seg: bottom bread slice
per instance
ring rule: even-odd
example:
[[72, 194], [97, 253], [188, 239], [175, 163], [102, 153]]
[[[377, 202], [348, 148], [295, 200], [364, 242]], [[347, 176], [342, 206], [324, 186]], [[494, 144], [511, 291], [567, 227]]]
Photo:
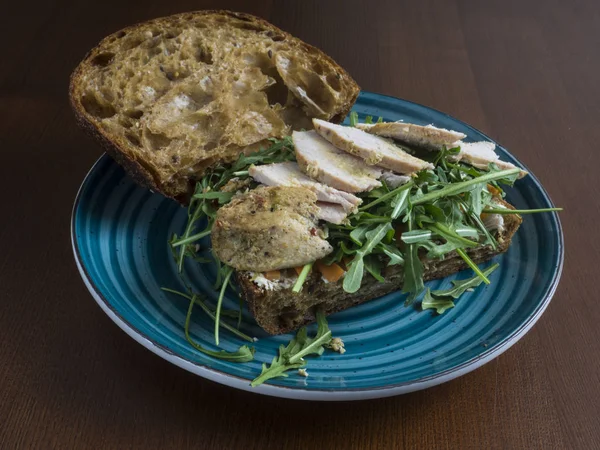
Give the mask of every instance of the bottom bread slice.
[[[258, 325], [268, 333], [274, 335], [290, 332], [314, 321], [317, 309], [323, 310], [326, 315], [332, 314], [401, 289], [403, 281], [403, 266], [388, 266], [382, 272], [386, 282], [380, 282], [366, 274], [360, 289], [355, 293], [347, 293], [342, 289], [342, 279], [336, 283], [328, 283], [322, 280], [320, 274], [313, 272], [307, 279], [301, 292], [297, 294], [292, 292], [291, 287], [269, 290], [254, 283], [250, 272], [237, 272], [236, 277], [241, 290], [242, 297], [246, 302]], [[471, 259], [478, 264], [486, 261], [507, 250], [514, 234], [521, 224], [521, 218], [517, 215], [504, 215], [504, 229], [495, 236], [499, 245], [495, 250], [490, 246], [476, 247], [467, 251]], [[443, 278], [466, 268], [466, 262], [455, 252], [451, 252], [442, 260], [429, 260], [422, 258], [424, 266], [424, 280], [429, 280]], [[506, 207], [513, 207], [505, 202]]]

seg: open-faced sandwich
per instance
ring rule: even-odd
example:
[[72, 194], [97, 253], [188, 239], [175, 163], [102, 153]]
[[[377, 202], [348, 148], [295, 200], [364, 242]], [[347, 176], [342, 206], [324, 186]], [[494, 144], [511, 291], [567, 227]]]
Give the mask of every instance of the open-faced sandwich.
[[[223, 11], [203, 11], [159, 19], [131, 27], [107, 37], [85, 57], [72, 76], [70, 95], [78, 120], [139, 183], [188, 206], [188, 227], [170, 241], [180, 270], [184, 260], [207, 250], [198, 245], [202, 238], [211, 237], [210, 251], [219, 265], [221, 297], [230, 282], [236, 279], [240, 294], [259, 325], [270, 334], [290, 332], [320, 317], [319, 346], [331, 345], [331, 333], [325, 334], [324, 316], [401, 289], [407, 301], [443, 313], [461, 293], [485, 282], [494, 265], [482, 272], [476, 265], [506, 251], [521, 222], [520, 213], [504, 200], [503, 185], [510, 185], [527, 172], [499, 159], [492, 142], [469, 142], [463, 133], [434, 126], [366, 119], [361, 124], [352, 113], [350, 127], [338, 124], [347, 116], [360, 90], [352, 78], [327, 55], [254, 16]], [[470, 266], [476, 275], [446, 291], [426, 291], [423, 281], [443, 277]], [[221, 301], [213, 312], [219, 332]]]

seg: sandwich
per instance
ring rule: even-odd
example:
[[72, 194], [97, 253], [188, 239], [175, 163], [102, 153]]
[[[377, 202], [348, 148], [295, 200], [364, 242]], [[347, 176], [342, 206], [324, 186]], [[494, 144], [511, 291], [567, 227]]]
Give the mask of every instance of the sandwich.
[[[179, 269], [187, 257], [197, 258], [202, 252], [212, 255], [219, 266], [221, 293], [216, 310], [216, 338], [218, 343], [220, 300], [233, 279], [256, 321], [269, 335], [291, 332], [322, 317], [401, 289], [406, 295], [406, 302], [443, 313], [463, 291], [489, 281], [487, 277], [495, 266], [483, 270], [476, 266], [507, 250], [522, 218], [504, 198], [503, 187], [528, 174], [523, 170], [499, 159], [492, 142], [468, 142], [466, 134], [434, 126], [358, 118], [351, 113], [350, 127], [342, 125], [360, 91], [348, 73], [324, 53], [257, 17], [225, 11], [201, 11], [158, 19], [133, 26], [108, 36], [82, 60], [71, 77], [70, 98], [77, 120], [137, 182], [188, 207], [188, 225], [170, 241]], [[448, 291], [429, 292], [423, 281], [444, 277], [466, 268], [474, 269], [476, 276]]]

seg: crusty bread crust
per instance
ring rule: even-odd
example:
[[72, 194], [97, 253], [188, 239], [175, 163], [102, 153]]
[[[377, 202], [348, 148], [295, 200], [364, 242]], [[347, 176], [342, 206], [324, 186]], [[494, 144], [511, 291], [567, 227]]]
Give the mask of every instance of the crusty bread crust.
[[[176, 163], [158, 164], [149, 152], [140, 152], [138, 147], [144, 149], [144, 141], [136, 148], [136, 135], [133, 139], [125, 137], [135, 132], [139, 124], [124, 115], [122, 111], [113, 112], [114, 102], [107, 101], [100, 92], [101, 103], [100, 108], [109, 108], [110, 113], [95, 115], [85, 103], [85, 95], [94, 90], [104, 71], [111, 62], [102, 59], [114, 56], [116, 43], [144, 33], [176, 27], [186, 30], [192, 23], [197, 27], [199, 22], [205, 21], [211, 26], [231, 27], [233, 33], [243, 28], [243, 33], [256, 35], [257, 48], [265, 49], [267, 44], [277, 49], [274, 55], [269, 52], [269, 56], [274, 60], [283, 56], [290, 58], [290, 65], [315, 64], [323, 70], [322, 80], [332, 80], [339, 92], [329, 90], [336, 99], [331, 105], [331, 110], [325, 112], [302, 96], [303, 89], [297, 89], [303, 81], [299, 79], [283, 79], [283, 83], [288, 90], [288, 98], [285, 108], [291, 103], [298, 105], [298, 111], [303, 108], [303, 120], [323, 114], [325, 118], [334, 122], [341, 122], [349, 112], [357, 97], [360, 89], [347, 72], [321, 51], [281, 30], [262, 19], [248, 14], [217, 10], [208, 10], [181, 14], [157, 19], [131, 26], [107, 36], [94, 49], [90, 50], [72, 74], [69, 89], [70, 101], [78, 123], [86, 132], [99, 142], [108, 154], [121, 164], [132, 178], [140, 184], [184, 203], [197, 179], [207, 167], [220, 162], [228, 162], [236, 158], [248, 146], [229, 144], [215, 149], [210, 142], [206, 152], [197, 157], [198, 153], [192, 153], [197, 144], [189, 150], [178, 148], [176, 155], [193, 159], [193, 167], [178, 167]], [[273, 132], [262, 141], [253, 143], [257, 146], [269, 137], [281, 137], [295, 128], [302, 128], [296, 116], [280, 113], [281, 109], [273, 108], [268, 114], [279, 114], [286, 128], [273, 126]], [[116, 116], [128, 122], [129, 128], [115, 131]], [[111, 127], [106, 126], [113, 119]]]
[[[250, 278], [247, 272], [237, 272], [237, 279], [242, 295], [255, 319], [264, 330], [273, 335], [289, 332], [314, 321], [317, 308], [321, 309], [327, 315], [335, 313], [401, 289], [403, 280], [402, 266], [390, 266], [384, 269], [383, 275], [386, 281], [382, 283], [369, 276], [365, 276], [362, 286], [356, 293], [350, 294], [343, 290], [341, 280], [336, 283], [325, 283], [319, 274], [312, 273], [304, 284], [302, 292], [298, 294], [291, 293], [291, 288], [268, 291], [256, 285]], [[495, 251], [489, 246], [478, 247], [467, 251], [472, 260], [478, 264], [489, 260], [507, 250], [514, 234], [522, 223], [519, 215], [504, 215], [505, 223], [504, 230], [497, 237], [499, 245]], [[430, 280], [443, 278], [467, 268], [466, 262], [455, 252], [451, 252], [442, 260], [426, 260], [423, 256], [424, 270], [424, 280]], [[510, 204], [503, 202], [505, 206], [514, 209]]]

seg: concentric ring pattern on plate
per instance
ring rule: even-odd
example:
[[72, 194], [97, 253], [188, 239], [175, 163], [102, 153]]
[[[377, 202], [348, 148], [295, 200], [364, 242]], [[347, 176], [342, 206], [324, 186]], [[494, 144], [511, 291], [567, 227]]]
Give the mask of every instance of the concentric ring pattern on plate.
[[[504, 351], [530, 328], [546, 307], [556, 287], [562, 266], [563, 253], [562, 234], [557, 216], [553, 213], [527, 216], [507, 253], [494, 259], [501, 265], [491, 276], [492, 284], [464, 295], [451, 310], [441, 316], [404, 307], [402, 294], [396, 293], [331, 316], [329, 320], [333, 335], [346, 341], [346, 354], [329, 353], [309, 361], [309, 379], [294, 374], [258, 388], [257, 392], [287, 397], [321, 399], [353, 399], [378, 397], [416, 390], [448, 380], [474, 369]], [[186, 300], [160, 291], [161, 286], [183, 290], [167, 242], [172, 233], [181, 233], [186, 220], [185, 210], [173, 202], [135, 185], [111, 159], [104, 155], [89, 173], [79, 193], [74, 209], [72, 228], [73, 242], [77, 263], [88, 287], [100, 305], [128, 334], [159, 355], [178, 365], [208, 378], [243, 389], [249, 389], [249, 381], [259, 374], [262, 362], [270, 362], [280, 344], [289, 341], [290, 335], [269, 337], [256, 326], [245, 310], [242, 331], [257, 338], [255, 360], [244, 364], [236, 364], [210, 358], [196, 351], [184, 340], [183, 327], [187, 305]], [[434, 124], [466, 133], [469, 140], [490, 140], [478, 131], [440, 112], [405, 101], [370, 93], [362, 93], [354, 108], [362, 118], [366, 115], [381, 116], [387, 121], [403, 119], [418, 124]], [[531, 176], [519, 181], [508, 193], [508, 200], [519, 208], [539, 208], [553, 205], [535, 178]], [[212, 289], [215, 267], [187, 262], [185, 272], [196, 290], [214, 302], [217, 293]], [[202, 345], [213, 349], [213, 324], [198, 308], [193, 317], [192, 335]], [[222, 334], [222, 347], [230, 351], [245, 343], [224, 330]], [[434, 289], [448, 287], [452, 279], [469, 277], [471, 273], [465, 272], [427, 284]], [[237, 309], [238, 299], [231, 291], [225, 300], [224, 308]], [[499, 148], [502, 159], [518, 163], [506, 150]]]

